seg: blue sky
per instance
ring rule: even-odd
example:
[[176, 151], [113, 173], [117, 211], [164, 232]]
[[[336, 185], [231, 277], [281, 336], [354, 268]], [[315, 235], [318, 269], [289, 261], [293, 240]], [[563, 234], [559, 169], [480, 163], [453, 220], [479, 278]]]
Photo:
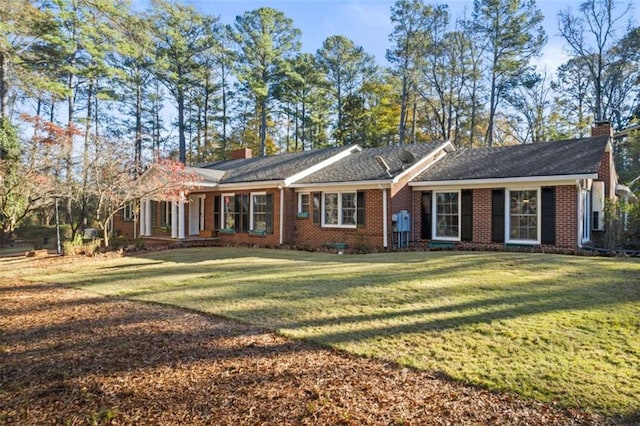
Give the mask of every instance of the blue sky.
[[[278, 0], [265, 1], [243, 0], [185, 0], [204, 13], [220, 16], [222, 23], [232, 23], [236, 16], [263, 6], [268, 6], [281, 11], [294, 21], [294, 25], [302, 31], [302, 48], [304, 52], [315, 53], [325, 39], [332, 35], [343, 35], [351, 39], [357, 44], [363, 46], [367, 52], [374, 54], [379, 64], [386, 64], [385, 53], [389, 45], [388, 36], [392, 29], [390, 18], [390, 10], [395, 1], [381, 0]], [[545, 16], [544, 26], [549, 40], [542, 57], [535, 61], [542, 68], [547, 67], [551, 72], [566, 59], [562, 41], [558, 35], [557, 24], [557, 13], [569, 7], [576, 11], [582, 0], [540, 0], [536, 3]], [[443, 3], [448, 4], [452, 18], [461, 17], [465, 11], [469, 17], [473, 6], [473, 0], [450, 0]]]

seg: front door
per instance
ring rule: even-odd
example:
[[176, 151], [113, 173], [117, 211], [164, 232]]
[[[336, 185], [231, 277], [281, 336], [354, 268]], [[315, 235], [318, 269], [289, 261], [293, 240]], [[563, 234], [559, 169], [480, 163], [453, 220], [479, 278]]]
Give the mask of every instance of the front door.
[[198, 235], [201, 230], [204, 230], [204, 225], [205, 213], [204, 209], [205, 205], [205, 195], [191, 195], [189, 201], [189, 235]]

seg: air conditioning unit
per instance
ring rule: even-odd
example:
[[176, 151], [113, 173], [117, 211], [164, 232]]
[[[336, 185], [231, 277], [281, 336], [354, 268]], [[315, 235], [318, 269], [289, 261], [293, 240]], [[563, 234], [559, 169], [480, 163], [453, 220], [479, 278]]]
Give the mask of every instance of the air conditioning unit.
[[593, 222], [592, 229], [595, 231], [604, 231], [605, 217], [605, 186], [603, 181], [593, 181], [592, 188], [592, 202]]

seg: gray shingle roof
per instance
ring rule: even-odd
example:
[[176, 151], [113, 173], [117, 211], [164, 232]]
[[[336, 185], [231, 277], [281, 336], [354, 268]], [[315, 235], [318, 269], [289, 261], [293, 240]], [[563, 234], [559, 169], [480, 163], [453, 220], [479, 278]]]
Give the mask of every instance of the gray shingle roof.
[[608, 139], [607, 135], [587, 138], [513, 146], [469, 149], [450, 153], [416, 178], [416, 182], [466, 180], [521, 177], [558, 176], [597, 173]]
[[[302, 184], [331, 183], [376, 180], [387, 180], [391, 178], [375, 158], [382, 157], [389, 167], [391, 173], [394, 177], [403, 171], [403, 164], [397, 154], [400, 149], [397, 145], [388, 147], [372, 148], [365, 148], [360, 152], [356, 152], [343, 159], [304, 178], [295, 183]], [[401, 147], [408, 151], [417, 159], [422, 159], [447, 142], [437, 142], [405, 145]]]
[[330, 148], [260, 157], [232, 160], [225, 160], [212, 163], [202, 166], [203, 168], [215, 170], [224, 172], [224, 176], [219, 181], [221, 184], [283, 180], [290, 176], [294, 175], [351, 147], [336, 147]]

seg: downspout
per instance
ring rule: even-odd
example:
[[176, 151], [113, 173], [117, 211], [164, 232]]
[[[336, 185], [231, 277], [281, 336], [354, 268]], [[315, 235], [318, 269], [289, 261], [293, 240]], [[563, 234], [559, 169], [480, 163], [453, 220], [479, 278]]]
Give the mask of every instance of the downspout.
[[577, 192], [576, 203], [577, 207], [576, 211], [577, 215], [577, 244], [578, 248], [583, 248], [582, 241], [583, 238], [582, 233], [583, 224], [582, 223], [583, 218], [581, 197], [582, 197], [581, 189], [581, 185], [580, 180], [576, 181]]
[[383, 245], [385, 249], [388, 248], [388, 225], [387, 220], [388, 222], [387, 201], [387, 192], [385, 188], [381, 186], [382, 193], [383, 199], [383, 207], [382, 205], [383, 211]]
[[283, 246], [284, 239], [283, 241], [284, 223], [284, 190], [282, 186], [279, 186], [280, 192], [280, 213], [279, 234], [280, 232], [279, 239], [279, 244]]

